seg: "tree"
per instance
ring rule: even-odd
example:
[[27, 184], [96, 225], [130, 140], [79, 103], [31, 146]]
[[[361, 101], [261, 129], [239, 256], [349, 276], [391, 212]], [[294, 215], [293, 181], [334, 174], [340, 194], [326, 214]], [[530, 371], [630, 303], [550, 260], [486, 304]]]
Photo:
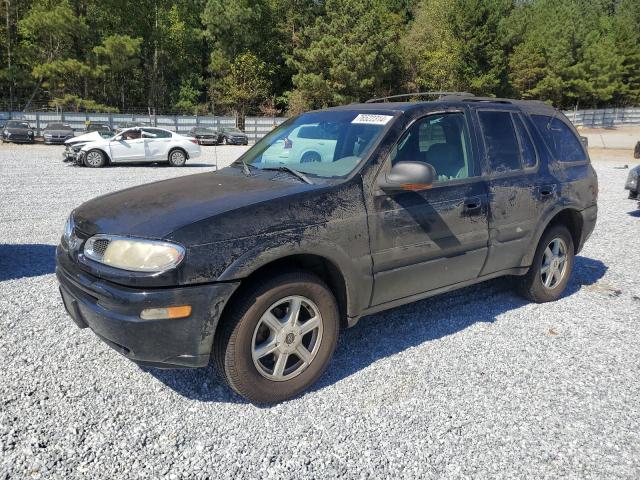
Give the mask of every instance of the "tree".
[[28, 59], [32, 74], [37, 80], [36, 86], [28, 103], [32, 100], [42, 85], [55, 87], [60, 78], [58, 74], [63, 73], [64, 64], [59, 61], [70, 56], [74, 36], [86, 34], [86, 25], [83, 19], [76, 17], [67, 0], [61, 0], [57, 2], [53, 0], [44, 0], [35, 4], [28, 13], [18, 24], [18, 30], [22, 37], [23, 53]]
[[266, 64], [251, 53], [243, 53], [236, 58], [231, 64], [228, 73], [222, 80], [219, 85], [219, 92], [222, 103], [232, 108], [236, 115], [238, 124], [243, 126], [245, 116], [249, 108], [253, 108], [260, 104], [269, 94], [269, 84], [267, 80], [269, 73]]
[[102, 44], [93, 48], [93, 51], [97, 58], [97, 70], [102, 77], [110, 84], [110, 88], [119, 93], [121, 107], [123, 111], [126, 109], [126, 93], [131, 82], [131, 71], [135, 70], [139, 64], [140, 49], [142, 42], [142, 38], [133, 38], [127, 35], [121, 35], [115, 34], [105, 38]]
[[290, 64], [298, 72], [293, 76], [294, 92], [289, 96], [298, 104], [314, 108], [365, 100], [372, 96], [396, 92], [400, 83], [401, 57], [398, 45], [402, 16], [388, 8], [384, 3], [371, 0], [327, 0], [325, 4], [326, 15], [317, 18], [314, 24], [305, 29], [303, 46], [297, 49]]

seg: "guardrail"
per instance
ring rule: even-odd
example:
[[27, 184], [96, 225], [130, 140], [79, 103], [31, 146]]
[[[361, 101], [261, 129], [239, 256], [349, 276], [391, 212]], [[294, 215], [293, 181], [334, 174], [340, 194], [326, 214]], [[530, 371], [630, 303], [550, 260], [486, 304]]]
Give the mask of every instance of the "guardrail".
[[[88, 123], [106, 123], [114, 129], [128, 122], [135, 122], [150, 126], [156, 126], [183, 134], [187, 134], [191, 128], [196, 127], [219, 129], [225, 127], [235, 127], [235, 117], [217, 116], [143, 115], [89, 113], [78, 113], [66, 112], [62, 113], [50, 112], [0, 112], [0, 120], [18, 119], [27, 121], [33, 126], [38, 137], [49, 123], [67, 123], [78, 133], [83, 131]], [[249, 140], [255, 142], [267, 134], [276, 126], [287, 119], [283, 117], [246, 117], [244, 131], [249, 136]]]
[[623, 108], [595, 109], [577, 110], [571, 110], [563, 112], [572, 123], [576, 126], [583, 126], [588, 127], [603, 128], [628, 125], [640, 125], [640, 107], [625, 107]]

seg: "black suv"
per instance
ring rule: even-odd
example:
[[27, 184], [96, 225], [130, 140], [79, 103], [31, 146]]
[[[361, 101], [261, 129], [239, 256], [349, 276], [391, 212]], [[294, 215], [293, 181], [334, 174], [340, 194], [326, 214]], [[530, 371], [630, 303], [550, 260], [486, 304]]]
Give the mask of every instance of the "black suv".
[[[431, 102], [357, 104], [307, 113], [289, 120], [275, 129], [226, 169], [134, 187], [87, 202], [72, 212], [57, 251], [57, 275], [66, 308], [79, 327], [89, 327], [118, 352], [141, 364], [163, 367], [203, 367], [212, 359], [232, 389], [255, 403], [281, 401], [299, 393], [316, 381], [330, 361], [340, 328], [354, 325], [359, 317], [500, 276], [516, 276], [521, 293], [536, 303], [559, 299], [569, 281], [575, 257], [593, 230], [597, 214], [597, 178], [573, 125], [560, 113], [544, 103], [448, 95]], [[287, 138], [302, 127], [316, 132], [304, 140], [304, 150], [291, 148]]]

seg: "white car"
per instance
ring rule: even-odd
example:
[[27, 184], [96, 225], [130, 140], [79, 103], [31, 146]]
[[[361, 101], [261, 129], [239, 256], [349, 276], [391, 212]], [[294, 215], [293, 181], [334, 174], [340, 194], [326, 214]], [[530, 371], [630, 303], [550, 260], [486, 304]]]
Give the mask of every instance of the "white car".
[[100, 138], [85, 144], [80, 150], [76, 158], [76, 163], [84, 165], [88, 167], [97, 168], [113, 163], [134, 162], [167, 162], [173, 166], [184, 166], [187, 160], [201, 155], [201, 150], [196, 139], [184, 136], [164, 129], [152, 127], [133, 127], [124, 130], [113, 137], [105, 139]]
[[319, 162], [332, 162], [337, 143], [337, 139], [336, 135], [323, 129], [319, 124], [313, 124], [300, 126], [292, 130], [286, 138], [277, 141], [266, 150], [262, 155], [262, 161], [266, 163], [288, 163], [288, 158], [294, 163]]

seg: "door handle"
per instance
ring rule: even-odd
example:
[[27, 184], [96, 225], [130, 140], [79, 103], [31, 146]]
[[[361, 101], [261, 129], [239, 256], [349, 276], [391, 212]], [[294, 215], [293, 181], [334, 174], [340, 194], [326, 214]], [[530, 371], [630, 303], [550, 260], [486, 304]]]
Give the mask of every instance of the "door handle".
[[540, 187], [540, 196], [543, 197], [548, 197], [552, 195], [555, 191], [555, 186], [553, 185], [548, 185]]

